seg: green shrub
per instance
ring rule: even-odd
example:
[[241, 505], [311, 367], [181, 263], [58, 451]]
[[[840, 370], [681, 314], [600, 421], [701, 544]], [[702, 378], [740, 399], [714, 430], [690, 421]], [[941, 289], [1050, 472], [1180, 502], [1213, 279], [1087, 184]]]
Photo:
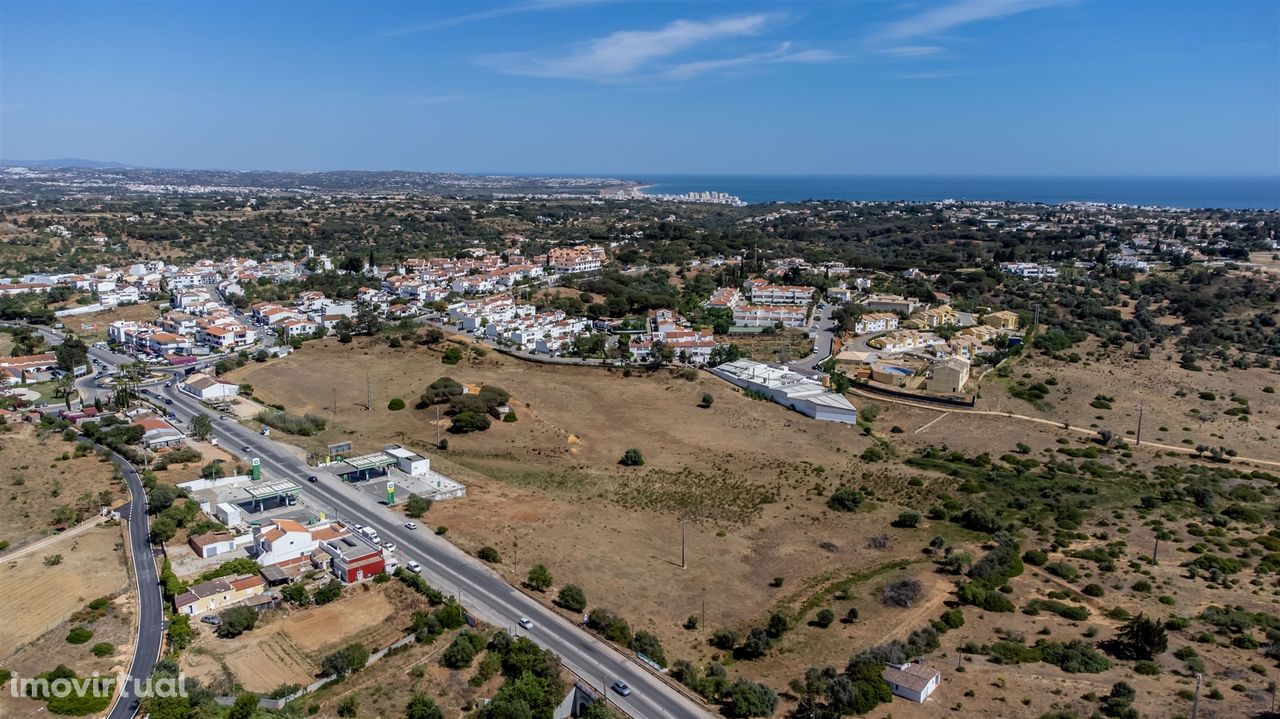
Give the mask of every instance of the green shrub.
[[67, 643], [80, 645], [88, 642], [94, 635], [93, 631], [87, 628], [78, 626], [72, 628], [67, 634], [65, 639]]
[[91, 648], [91, 652], [98, 657], [105, 657], [113, 654], [115, 649], [113, 644], [106, 642], [98, 642]]
[[394, 398], [388, 402], [388, 409], [391, 411], [399, 411], [404, 409], [406, 405], [403, 399], [399, 398]]

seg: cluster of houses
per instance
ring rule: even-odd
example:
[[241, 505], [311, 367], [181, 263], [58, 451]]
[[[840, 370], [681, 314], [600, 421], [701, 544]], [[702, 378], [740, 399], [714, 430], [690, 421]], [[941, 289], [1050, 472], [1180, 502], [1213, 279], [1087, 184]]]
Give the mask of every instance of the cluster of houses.
[[[893, 387], [926, 388], [930, 391], [949, 394], [961, 393], [969, 379], [972, 363], [980, 357], [995, 352], [998, 337], [1015, 342], [1021, 319], [1016, 312], [1005, 310], [994, 311], [980, 316], [959, 312], [947, 304], [932, 307], [923, 302], [895, 295], [867, 295], [859, 301], [875, 311], [865, 313], [855, 320], [852, 336], [841, 338], [842, 350], [835, 355], [836, 364], [856, 376]], [[950, 328], [949, 332], [938, 334], [934, 330]]]
[[807, 324], [809, 316], [809, 306], [815, 295], [815, 288], [810, 286], [776, 285], [764, 279], [752, 279], [745, 282], [741, 290], [734, 288], [719, 288], [702, 306], [707, 308], [732, 310], [734, 325], [740, 327], [773, 327], [800, 328]]
[[206, 559], [224, 555], [249, 553], [262, 568], [260, 573], [220, 578], [192, 586], [174, 599], [176, 612], [192, 616], [216, 613], [232, 606], [241, 604], [261, 609], [271, 608], [279, 603], [276, 597], [266, 595], [267, 589], [294, 581], [315, 570], [330, 574], [344, 583], [358, 583], [389, 570], [389, 558], [383, 548], [370, 537], [339, 522], [323, 520], [306, 525], [291, 519], [271, 519], [254, 528], [251, 533], [236, 535], [226, 532], [210, 533], [189, 537], [188, 545], [197, 557]]

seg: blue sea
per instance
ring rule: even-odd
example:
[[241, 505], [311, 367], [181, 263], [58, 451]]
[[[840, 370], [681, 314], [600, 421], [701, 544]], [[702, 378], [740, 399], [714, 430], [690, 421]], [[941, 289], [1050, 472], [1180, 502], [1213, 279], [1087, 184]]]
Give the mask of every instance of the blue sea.
[[673, 175], [626, 176], [645, 185], [648, 194], [682, 194], [695, 191], [716, 191], [732, 194], [749, 203], [814, 200], [917, 201], [957, 200], [1014, 201], [1054, 204], [1074, 201], [1189, 208], [1242, 209], [1280, 209], [1280, 177], [1059, 177], [927, 176]]

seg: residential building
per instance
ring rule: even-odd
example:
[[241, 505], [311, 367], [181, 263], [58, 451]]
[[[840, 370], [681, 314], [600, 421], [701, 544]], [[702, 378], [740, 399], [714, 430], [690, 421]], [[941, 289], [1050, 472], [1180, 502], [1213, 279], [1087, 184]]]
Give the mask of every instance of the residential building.
[[936, 670], [917, 663], [906, 664], [888, 664], [881, 675], [893, 694], [918, 703], [923, 703], [940, 685], [941, 674]]
[[928, 389], [935, 392], [958, 393], [962, 391], [969, 378], [971, 364], [969, 360], [958, 356], [953, 356], [935, 362], [932, 367], [932, 375], [928, 381]]
[[797, 328], [805, 326], [807, 319], [807, 309], [802, 306], [770, 306], [742, 305], [733, 308], [734, 324], [741, 327], [762, 327], [773, 326], [780, 323], [785, 327]]
[[547, 254], [548, 262], [557, 274], [571, 274], [596, 272], [600, 270], [605, 259], [605, 252], [603, 247], [580, 245], [572, 248], [552, 248]]
[[1000, 265], [1001, 271], [1027, 279], [1052, 280], [1057, 278], [1058, 270], [1053, 267], [1036, 263], [1020, 262], [1005, 262]]
[[320, 542], [321, 549], [331, 556], [331, 570], [336, 577], [345, 583], [353, 583], [369, 579], [385, 570], [386, 564], [382, 549], [361, 534], [349, 534], [342, 536]]
[[1015, 312], [1008, 310], [1001, 310], [983, 316], [982, 320], [984, 324], [1002, 330], [1017, 330], [1019, 326], [1020, 320], [1019, 315]]
[[41, 354], [6, 357], [0, 357], [0, 381], [8, 385], [16, 385], [34, 382], [43, 382], [54, 378], [57, 366], [57, 361], [55, 353], [41, 353]]
[[246, 601], [264, 593], [266, 584], [260, 576], [254, 575], [238, 575], [240, 576], [220, 578], [192, 586], [185, 592], [175, 597], [175, 609], [178, 613], [195, 616], [213, 613]]
[[764, 280], [754, 279], [745, 283], [745, 288], [748, 293], [753, 304], [762, 305], [807, 305], [812, 299], [816, 289], [811, 286], [774, 285]]
[[310, 554], [318, 548], [319, 543], [313, 536], [311, 530], [296, 521], [287, 519], [272, 519], [253, 530], [253, 555], [260, 565], [265, 566], [288, 562]]
[[899, 295], [887, 294], [869, 294], [861, 303], [870, 310], [894, 312], [909, 315], [925, 307], [925, 303]]
[[899, 327], [900, 318], [897, 314], [890, 312], [875, 312], [864, 314], [855, 321], [854, 330], [855, 334], [865, 334], [895, 330]]
[[741, 304], [744, 300], [742, 293], [737, 288], [729, 287], [723, 287], [718, 289], [701, 305], [705, 308], [731, 309]]

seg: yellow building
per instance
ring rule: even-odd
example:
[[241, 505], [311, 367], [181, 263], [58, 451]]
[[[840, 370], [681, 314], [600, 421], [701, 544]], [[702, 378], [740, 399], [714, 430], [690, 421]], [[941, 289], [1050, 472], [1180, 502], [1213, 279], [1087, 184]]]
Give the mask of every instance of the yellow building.
[[240, 603], [265, 593], [265, 582], [259, 575], [240, 575], [242, 576], [220, 578], [192, 586], [188, 590], [174, 599], [176, 612], [193, 616], [215, 612]]
[[969, 379], [970, 362], [960, 357], [950, 357], [933, 364], [932, 375], [928, 383], [928, 389], [932, 391], [950, 393], [956, 393], [960, 392]]
[[984, 324], [1004, 330], [1018, 330], [1020, 319], [1017, 313], [1009, 310], [1003, 310], [991, 313], [983, 317]]

